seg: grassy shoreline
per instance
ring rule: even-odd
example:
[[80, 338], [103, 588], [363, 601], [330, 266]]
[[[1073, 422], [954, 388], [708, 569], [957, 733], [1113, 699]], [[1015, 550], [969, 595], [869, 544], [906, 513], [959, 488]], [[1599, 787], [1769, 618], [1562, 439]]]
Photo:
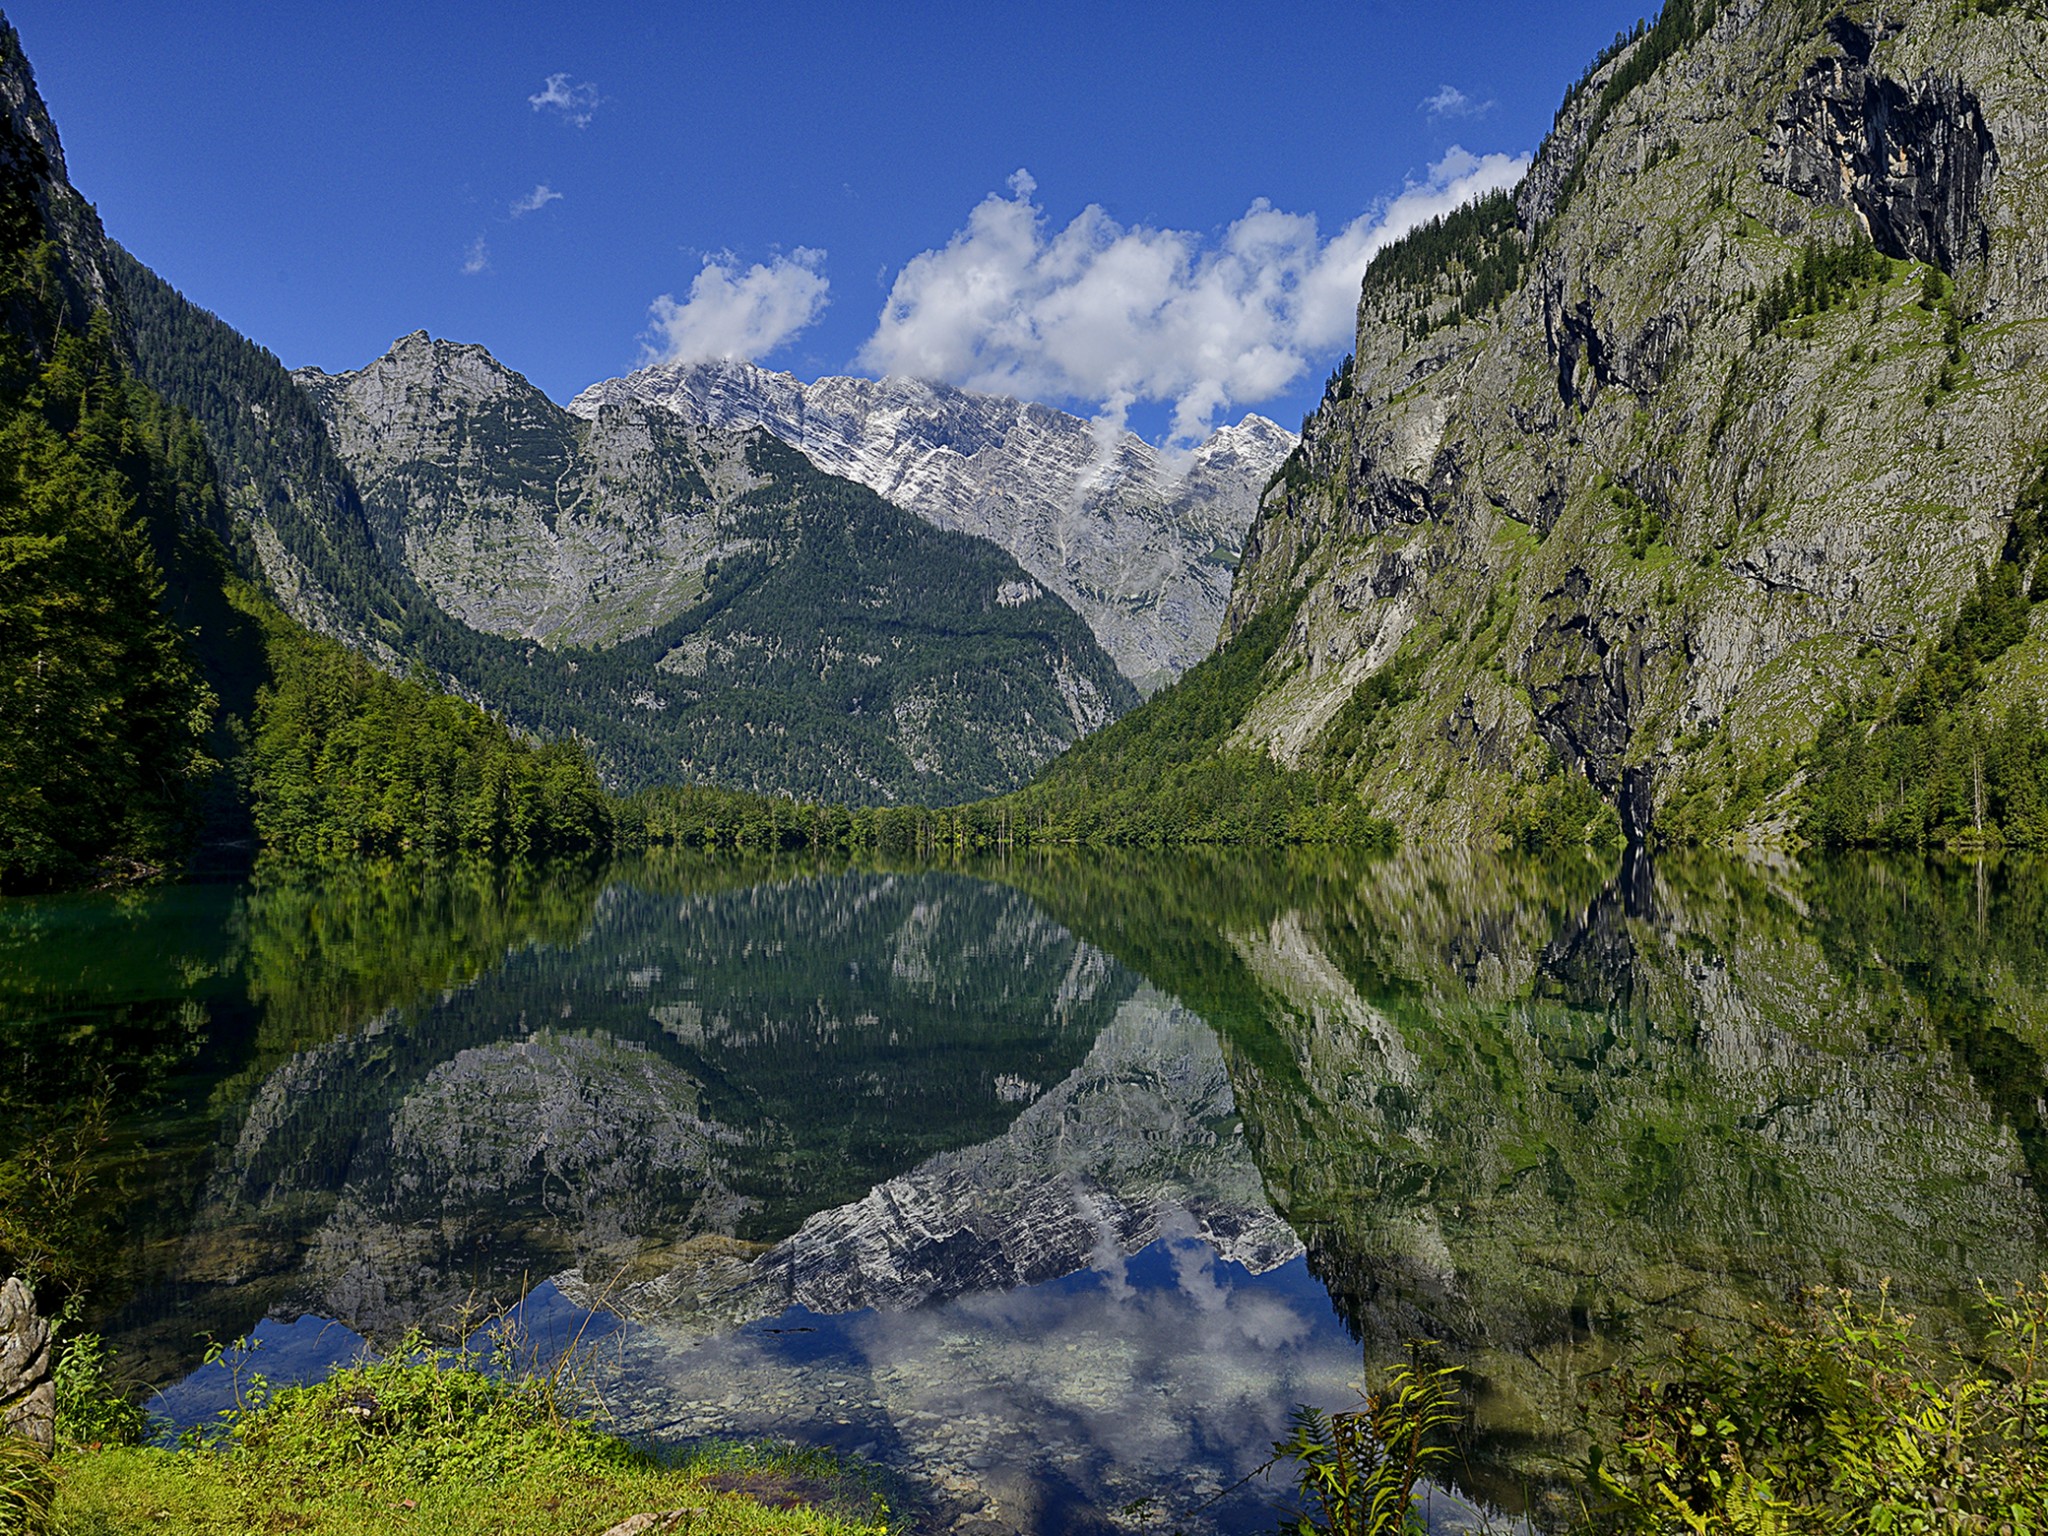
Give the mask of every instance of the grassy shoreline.
[[272, 1390], [258, 1377], [216, 1427], [184, 1433], [175, 1446], [140, 1444], [151, 1426], [110, 1384], [96, 1349], [60, 1377], [59, 1452], [40, 1464], [13, 1454], [19, 1474], [39, 1485], [11, 1502], [6, 1469], [0, 1469], [0, 1531], [36, 1536], [126, 1536], [130, 1532], [329, 1533], [340, 1536], [597, 1536], [639, 1516], [654, 1517], [633, 1530], [730, 1532], [737, 1536], [884, 1536], [895, 1527], [887, 1494], [873, 1470], [821, 1451], [763, 1444], [717, 1443], [670, 1450], [639, 1445], [605, 1430], [561, 1371], [506, 1373], [500, 1360], [434, 1349], [414, 1335], [384, 1358], [339, 1369], [318, 1383]]

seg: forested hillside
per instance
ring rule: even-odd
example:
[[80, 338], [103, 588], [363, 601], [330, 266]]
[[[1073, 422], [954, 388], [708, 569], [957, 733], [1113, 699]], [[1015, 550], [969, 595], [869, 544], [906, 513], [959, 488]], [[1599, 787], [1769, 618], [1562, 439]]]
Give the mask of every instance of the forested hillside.
[[[628, 422], [632, 453], [590, 439], [593, 432], [486, 357], [492, 397], [466, 407], [437, 395], [430, 430], [459, 437], [463, 451], [368, 463], [372, 495], [337, 455], [320, 402], [345, 423], [348, 374], [302, 390], [268, 352], [184, 299], [129, 255], [114, 254], [140, 376], [199, 420], [221, 467], [232, 535], [244, 568], [258, 574], [295, 618], [399, 669], [413, 664], [540, 738], [582, 740], [616, 789], [681, 779], [845, 801], [955, 801], [1015, 786], [1079, 733], [1136, 698], [1077, 617], [1055, 602], [999, 603], [999, 592], [1030, 590], [1029, 578], [992, 544], [928, 526], [853, 483], [826, 476], [764, 433], [715, 434], [745, 485], [715, 510], [681, 496], [620, 511], [601, 497], [675, 459], [657, 478], [685, 486], [696, 446]], [[623, 520], [718, 522], [713, 538], [684, 562], [695, 601], [667, 600], [610, 645], [551, 644], [471, 627], [430, 596], [406, 564], [409, 541], [436, 536], [505, 540], [526, 483], [551, 486], [559, 476], [590, 476], [595, 502], [571, 511], [614, 539]], [[458, 584], [503, 579], [499, 597], [451, 601], [483, 623], [520, 592], [520, 562], [551, 564], [557, 519], [550, 505], [527, 520], [523, 550], [444, 564]], [[386, 371], [431, 371], [446, 353], [482, 353], [418, 337], [399, 343]], [[591, 570], [595, 592], [629, 581], [634, 561], [616, 550]], [[504, 419], [508, 394], [526, 419], [552, 431], [513, 431]], [[523, 476], [532, 453], [549, 462]]]
[[532, 749], [472, 706], [418, 683], [390, 679], [289, 620], [236, 574], [220, 537], [230, 526], [208, 446], [196, 422], [135, 378], [125, 360], [95, 219], [63, 180], [60, 158], [14, 34], [0, 26], [0, 84], [10, 111], [0, 123], [0, 681], [0, 891], [147, 874], [188, 857], [197, 846], [246, 844], [253, 830], [274, 847], [342, 850], [441, 844], [507, 851], [590, 844], [610, 838], [609, 806], [578, 749]]

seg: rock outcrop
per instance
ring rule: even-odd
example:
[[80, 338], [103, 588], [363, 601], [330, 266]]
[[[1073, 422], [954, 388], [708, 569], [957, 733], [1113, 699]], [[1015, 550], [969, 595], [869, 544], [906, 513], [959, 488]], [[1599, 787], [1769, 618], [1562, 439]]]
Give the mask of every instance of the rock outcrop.
[[1762, 171], [1764, 178], [1818, 204], [1853, 207], [1876, 246], [1889, 256], [1932, 264], [1952, 273], [1988, 254], [1981, 205], [1986, 185], [1997, 173], [1998, 155], [1975, 93], [1955, 75], [1931, 74], [1909, 82], [1885, 76], [1871, 66], [1876, 43], [1901, 28], [1866, 26], [1843, 15], [1827, 23], [1834, 51], [1811, 64], [1801, 82], [1774, 116]]
[[51, 1323], [37, 1313], [31, 1292], [19, 1277], [9, 1277], [0, 1288], [0, 1433], [24, 1436], [47, 1454], [54, 1450], [55, 1420], [55, 1395]]
[[1295, 443], [1292, 435], [1256, 414], [1218, 431], [1181, 459], [1126, 433], [1106, 434], [1085, 420], [1045, 406], [906, 379], [824, 378], [810, 384], [739, 361], [656, 367], [587, 388], [569, 407], [591, 421], [628, 401], [657, 406], [686, 421], [725, 428], [763, 427], [831, 473], [854, 479], [940, 527], [983, 537], [1001, 546], [1043, 586], [1078, 611], [1127, 677], [1148, 693], [1202, 659], [1214, 644], [1235, 567], [1259, 493]]
[[[1438, 232], [1428, 261], [1376, 265], [1361, 293], [1355, 360], [1326, 398], [1249, 534], [1225, 633], [1271, 605], [1292, 604], [1293, 626], [1237, 739], [1296, 764], [1326, 761], [1336, 715], [1373, 679], [1376, 726], [1352, 758], [1366, 801], [1420, 835], [1487, 840], [1547, 778], [1584, 775], [1637, 839], [1664, 825], [1739, 824], [1764, 837], [1798, 789], [1796, 765], [1839, 702], [1895, 696], [2001, 548], [2048, 422], [2048, 97], [2048, 22], [2032, 7], [1887, 6], [1882, 23], [1836, 19], [1794, 0], [1677, 7], [1577, 88], [1505, 216]], [[1863, 242], [1894, 259], [1883, 273], [1805, 299], [1792, 322], [1764, 316], [1764, 296], [1826, 252]], [[2042, 700], [2039, 642], [2027, 641], [1986, 680], [1993, 704]], [[1482, 278], [1514, 276], [1476, 303]]]
[[445, 610], [475, 630], [552, 645], [602, 646], [652, 631], [705, 597], [707, 567], [758, 546], [734, 528], [737, 503], [767, 482], [746, 465], [746, 434], [691, 428], [667, 413], [624, 405], [580, 423], [480, 346], [441, 341], [415, 331], [363, 369], [337, 375], [301, 368], [293, 378], [317, 403], [361, 495], [378, 539]]

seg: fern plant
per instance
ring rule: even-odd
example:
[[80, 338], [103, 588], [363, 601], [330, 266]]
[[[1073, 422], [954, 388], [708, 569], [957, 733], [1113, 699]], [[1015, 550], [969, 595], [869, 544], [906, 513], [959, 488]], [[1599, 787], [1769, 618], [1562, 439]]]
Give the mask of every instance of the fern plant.
[[1307, 1405], [1294, 1409], [1289, 1438], [1275, 1443], [1275, 1459], [1293, 1459], [1297, 1494], [1305, 1507], [1281, 1527], [1302, 1536], [1410, 1536], [1428, 1529], [1415, 1510], [1416, 1488], [1432, 1468], [1452, 1455], [1447, 1430], [1459, 1420], [1456, 1366], [1425, 1370], [1412, 1361], [1395, 1369], [1382, 1388], [1362, 1395], [1361, 1408], [1332, 1414]]

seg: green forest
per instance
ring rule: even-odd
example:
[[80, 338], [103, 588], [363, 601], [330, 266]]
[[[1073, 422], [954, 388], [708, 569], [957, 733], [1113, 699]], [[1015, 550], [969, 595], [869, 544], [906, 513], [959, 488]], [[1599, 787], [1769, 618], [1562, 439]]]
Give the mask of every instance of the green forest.
[[298, 628], [236, 573], [222, 538], [228, 528], [213, 460], [198, 423], [133, 376], [108, 309], [87, 303], [48, 204], [75, 195], [51, 182], [41, 149], [0, 123], [0, 588], [0, 892], [125, 879], [174, 868], [200, 849], [249, 842], [291, 852], [455, 848], [518, 853], [606, 844], [613, 834], [609, 803], [580, 747], [527, 745], [477, 708], [419, 681], [390, 678], [339, 645]]
[[1393, 825], [1367, 810], [1346, 768], [1287, 769], [1261, 750], [1221, 747], [1240, 725], [1294, 613], [1284, 605], [1263, 612], [1206, 660], [1134, 711], [1076, 743], [1031, 784], [1011, 794], [949, 808], [897, 807], [846, 808], [695, 787], [650, 789], [629, 801], [625, 815], [649, 843], [707, 847], [852, 849], [899, 853], [1066, 846], [1123, 847], [1276, 846], [1294, 844], [1391, 848], [1398, 838]]

